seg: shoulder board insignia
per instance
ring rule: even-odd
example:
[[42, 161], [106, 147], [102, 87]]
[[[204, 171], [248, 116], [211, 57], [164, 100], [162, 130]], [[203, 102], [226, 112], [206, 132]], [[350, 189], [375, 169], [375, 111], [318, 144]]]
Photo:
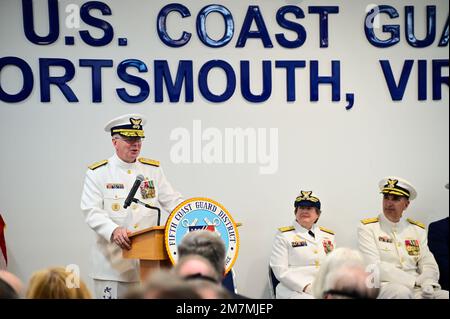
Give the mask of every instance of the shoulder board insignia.
[[277, 228], [280, 230], [278, 231], [285, 232], [286, 232], [294, 230], [296, 228], [293, 226], [289, 226], [285, 227]]
[[332, 235], [334, 235], [336, 234], [332, 231], [328, 229], [323, 227], [319, 227], [320, 230], [324, 232], [328, 233]]
[[157, 167], [161, 166], [159, 161], [145, 158], [139, 158], [138, 161], [144, 164], [151, 165]]
[[379, 218], [377, 217], [375, 218], [370, 218], [361, 220], [361, 223], [365, 225], [373, 223], [379, 222]]
[[93, 164], [88, 167], [89, 169], [94, 170], [98, 168], [107, 164], [108, 162], [108, 160], [104, 160], [97, 162]]
[[413, 219], [408, 218], [407, 220], [408, 222], [417, 226], [424, 229], [427, 228], [424, 226], [426, 225], [422, 223], [417, 221], [411, 220]]

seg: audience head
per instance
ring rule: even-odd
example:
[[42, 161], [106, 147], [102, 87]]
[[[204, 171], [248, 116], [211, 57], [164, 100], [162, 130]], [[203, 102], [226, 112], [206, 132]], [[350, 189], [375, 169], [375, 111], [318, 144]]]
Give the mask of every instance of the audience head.
[[[142, 291], [142, 298], [147, 299], [201, 299], [201, 295], [190, 284], [171, 272], [166, 270], [159, 270], [152, 273], [144, 284]], [[134, 298], [138, 294], [134, 294]]]
[[192, 288], [200, 295], [202, 299], [231, 299], [230, 293], [222, 286], [218, 283], [214, 282], [209, 279], [205, 279], [200, 277], [197, 278], [193, 277], [189, 277], [185, 279]]
[[182, 240], [178, 247], [178, 254], [179, 258], [189, 255], [199, 255], [205, 258], [213, 265], [217, 272], [223, 276], [225, 269], [225, 260], [226, 254], [225, 245], [222, 239], [214, 232], [203, 230], [197, 230], [199, 231], [188, 232]]
[[209, 280], [215, 283], [220, 283], [222, 278], [222, 273], [219, 273], [209, 260], [199, 255], [185, 255], [179, 259], [177, 263], [174, 268], [175, 273], [182, 278], [194, 278], [198, 277], [207, 280]]
[[20, 298], [23, 294], [23, 283], [18, 277], [11, 273], [5, 270], [0, 270], [0, 299], [15, 299]]
[[67, 272], [63, 267], [52, 267], [54, 268], [49, 268], [38, 271], [33, 274], [30, 280], [26, 296], [29, 299], [90, 299], [91, 295], [85, 284], [80, 278], [76, 278], [79, 283], [79, 287], [72, 287], [73, 283], [72, 281], [74, 274], [71, 272]]
[[7, 282], [0, 278], [0, 299], [19, 299], [19, 296], [16, 291], [12, 288], [10, 284], [7, 283]]
[[316, 279], [313, 284], [313, 293], [315, 298], [320, 299], [341, 299], [345, 298], [350, 299], [364, 299], [366, 298], [373, 299], [377, 297], [379, 292], [379, 282], [374, 282], [377, 278], [374, 276], [370, 277], [371, 274], [366, 271], [366, 265], [363, 256], [358, 251], [347, 248], [337, 248], [326, 257], [319, 270]]

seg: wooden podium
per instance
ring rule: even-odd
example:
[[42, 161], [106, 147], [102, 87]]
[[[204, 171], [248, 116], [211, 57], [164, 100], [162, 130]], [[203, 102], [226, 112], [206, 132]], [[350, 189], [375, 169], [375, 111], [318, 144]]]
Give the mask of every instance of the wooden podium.
[[131, 241], [131, 250], [122, 249], [123, 258], [130, 259], [140, 259], [140, 273], [141, 283], [145, 280], [150, 273], [161, 268], [168, 268], [172, 265], [165, 248], [164, 239], [165, 226], [156, 226], [148, 228], [133, 233], [128, 236]]

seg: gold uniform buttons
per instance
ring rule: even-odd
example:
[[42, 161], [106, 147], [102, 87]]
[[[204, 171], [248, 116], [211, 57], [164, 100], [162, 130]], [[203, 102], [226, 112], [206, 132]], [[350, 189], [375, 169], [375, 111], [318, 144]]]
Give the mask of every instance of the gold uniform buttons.
[[130, 170], [127, 171], [128, 174], [132, 174], [132, 171]]

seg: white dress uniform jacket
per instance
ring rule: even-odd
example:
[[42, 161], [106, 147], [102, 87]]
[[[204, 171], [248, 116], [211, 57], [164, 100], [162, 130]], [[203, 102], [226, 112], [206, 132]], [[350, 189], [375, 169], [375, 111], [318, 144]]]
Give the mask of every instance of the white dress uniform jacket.
[[[93, 269], [91, 276], [95, 279], [125, 282], [139, 282], [139, 261], [130, 259], [123, 259], [121, 247], [111, 241], [111, 235], [117, 227], [122, 226], [132, 231], [136, 231], [144, 228], [157, 225], [157, 212], [134, 203], [125, 210], [123, 206], [125, 200], [136, 179], [136, 175], [143, 174], [146, 184], [152, 186], [151, 195], [142, 196], [141, 189], [137, 191], [135, 197], [149, 205], [159, 207], [169, 213], [184, 200], [180, 193], [176, 192], [168, 182], [157, 161], [140, 159], [133, 163], [127, 163], [123, 161], [115, 154], [109, 160], [93, 166], [86, 174], [81, 200], [81, 206], [86, 222], [96, 233], [96, 241], [92, 251]], [[167, 216], [162, 216], [160, 225], [164, 225]]]
[[334, 249], [335, 243], [335, 236], [333, 232], [324, 228], [314, 225], [311, 230], [315, 234], [315, 238], [310, 235], [307, 230], [294, 221], [293, 226], [289, 227], [280, 228], [274, 240], [270, 261], [270, 265], [276, 277], [280, 282], [276, 288], [276, 298], [281, 299], [298, 298], [302, 299], [307, 298], [312, 298], [310, 294], [303, 293], [303, 289], [309, 284], [313, 282], [318, 271], [321, 262], [324, 257]]
[[424, 225], [409, 219], [403, 218], [397, 223], [390, 222], [382, 213], [376, 218], [362, 220], [358, 230], [359, 249], [365, 256], [369, 265], [375, 265], [379, 267], [381, 285], [388, 283], [395, 283], [403, 285], [413, 290], [415, 285], [430, 284], [438, 288], [439, 270], [434, 257], [430, 251], [427, 244], [427, 235]]

